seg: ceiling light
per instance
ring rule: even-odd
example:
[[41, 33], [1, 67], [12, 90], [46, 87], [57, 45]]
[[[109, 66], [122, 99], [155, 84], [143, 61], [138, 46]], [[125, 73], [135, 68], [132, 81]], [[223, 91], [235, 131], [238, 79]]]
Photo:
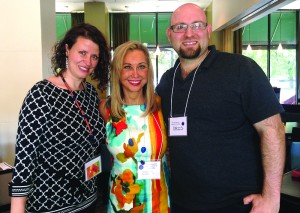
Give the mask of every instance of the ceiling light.
[[159, 46], [157, 44], [157, 47], [155, 53], [156, 56], [159, 56], [161, 53]]
[[279, 23], [280, 21], [279, 26], [279, 30], [280, 38], [278, 47], [277, 51], [280, 53], [284, 52], [283, 51], [283, 48], [281, 42], [281, 25], [282, 19], [281, 21], [282, 15], [280, 11]]

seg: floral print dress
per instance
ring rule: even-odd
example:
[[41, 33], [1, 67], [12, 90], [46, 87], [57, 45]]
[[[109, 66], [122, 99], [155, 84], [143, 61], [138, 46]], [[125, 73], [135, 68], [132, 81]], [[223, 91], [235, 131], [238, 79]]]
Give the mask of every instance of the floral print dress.
[[[107, 108], [107, 123], [106, 127], [107, 133], [107, 145], [109, 150], [113, 157], [113, 165], [109, 181], [110, 192], [108, 208], [108, 212], [128, 212], [165, 213], [169, 212], [169, 204], [167, 183], [168, 169], [165, 154], [167, 142], [163, 119], [161, 111], [155, 112], [143, 117], [145, 105], [131, 105], [129, 106], [123, 105], [123, 109], [125, 110], [126, 116], [120, 119], [116, 119], [110, 116], [110, 110]], [[146, 161], [161, 160], [160, 173], [160, 179], [138, 179], [138, 163], [142, 164]]]

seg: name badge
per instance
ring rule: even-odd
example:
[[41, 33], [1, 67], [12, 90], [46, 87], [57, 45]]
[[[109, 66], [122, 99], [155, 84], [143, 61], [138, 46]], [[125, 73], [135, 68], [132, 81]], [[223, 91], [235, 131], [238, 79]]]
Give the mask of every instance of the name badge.
[[169, 136], [187, 136], [187, 117], [185, 116], [181, 117], [175, 117], [169, 118]]
[[85, 181], [87, 181], [91, 179], [96, 176], [102, 172], [101, 160], [101, 156], [100, 155], [96, 157], [84, 164], [86, 165], [84, 165], [85, 171]]
[[161, 162], [159, 161], [148, 161], [143, 163], [139, 162], [138, 163], [138, 180], [149, 179], [160, 179], [160, 172]]

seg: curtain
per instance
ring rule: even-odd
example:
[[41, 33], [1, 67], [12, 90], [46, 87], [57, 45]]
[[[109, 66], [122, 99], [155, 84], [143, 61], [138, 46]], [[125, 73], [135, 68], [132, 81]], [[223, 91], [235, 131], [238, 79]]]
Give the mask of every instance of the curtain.
[[233, 51], [233, 33], [231, 27], [229, 27], [223, 30], [223, 50], [224, 52], [228, 52], [232, 53]]
[[127, 13], [113, 13], [112, 16], [112, 31], [113, 49], [114, 49], [121, 44], [125, 42], [129, 41], [129, 14]]
[[223, 30], [223, 50], [226, 52], [241, 54], [242, 54], [242, 28], [237, 30], [233, 32], [231, 27], [229, 27]]
[[242, 54], [242, 28], [239, 29], [235, 31], [234, 32], [234, 53], [241, 54]]
[[71, 13], [71, 25], [74, 26], [80, 23], [83, 23], [84, 21], [84, 13]]

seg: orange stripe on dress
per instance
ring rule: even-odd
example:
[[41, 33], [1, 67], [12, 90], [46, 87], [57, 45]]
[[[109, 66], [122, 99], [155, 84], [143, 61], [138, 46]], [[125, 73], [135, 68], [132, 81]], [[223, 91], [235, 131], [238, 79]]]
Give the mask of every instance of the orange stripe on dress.
[[[158, 125], [160, 120], [156, 111], [154, 114], [153, 112], [153, 117], [151, 114], [149, 117], [149, 130], [151, 142], [151, 149], [152, 147], [151, 154], [151, 159], [157, 160], [159, 159], [159, 155], [163, 145], [162, 142], [162, 134], [160, 129]], [[160, 212], [160, 193], [162, 189], [161, 187], [160, 180], [158, 179], [156, 180], [152, 180], [152, 212]]]

